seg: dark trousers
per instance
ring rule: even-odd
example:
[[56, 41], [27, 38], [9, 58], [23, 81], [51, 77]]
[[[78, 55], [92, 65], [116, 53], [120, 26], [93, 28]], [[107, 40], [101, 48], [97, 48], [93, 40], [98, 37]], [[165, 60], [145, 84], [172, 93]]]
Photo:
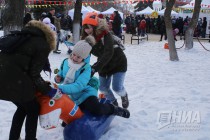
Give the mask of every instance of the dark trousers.
[[120, 28], [116, 28], [118, 29], [113, 29], [114, 34], [118, 37], [121, 38], [122, 34], [122, 29]]
[[57, 31], [57, 38], [56, 47], [56, 51], [59, 50], [59, 46], [60, 38], [60, 31]]
[[39, 104], [35, 98], [32, 101], [21, 103], [14, 102], [14, 103], [17, 107], [17, 109], [13, 117], [12, 124], [10, 131], [9, 140], [18, 140], [20, 136], [22, 126], [25, 118], [26, 118], [25, 127], [25, 134], [26, 132], [25, 140], [36, 140], [37, 122], [38, 121], [39, 109], [40, 109]]
[[205, 38], [206, 36], [206, 28], [202, 28], [201, 35], [202, 38]]
[[82, 110], [86, 110], [95, 115], [109, 115], [113, 114], [114, 110], [114, 109], [113, 105], [109, 104], [103, 104], [99, 102], [97, 97], [95, 96], [91, 96], [87, 98], [84, 102], [79, 105], [80, 109]]
[[161, 40], [162, 42], [163, 34], [165, 36], [164, 39], [167, 40], [167, 36], [166, 32], [161, 32], [160, 42]]

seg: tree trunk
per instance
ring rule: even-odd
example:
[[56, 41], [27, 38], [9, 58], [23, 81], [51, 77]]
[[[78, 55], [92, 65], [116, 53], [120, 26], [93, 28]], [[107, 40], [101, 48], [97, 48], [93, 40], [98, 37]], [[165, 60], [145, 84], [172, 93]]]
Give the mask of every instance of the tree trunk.
[[193, 28], [189, 28], [189, 26], [185, 33], [185, 49], [188, 49], [186, 50], [191, 49], [193, 48], [193, 39], [194, 29]]
[[166, 9], [164, 14], [165, 18], [166, 31], [167, 35], [169, 48], [169, 52], [170, 60], [173, 61], [179, 61], [179, 60], [176, 49], [175, 45], [175, 41], [174, 39], [172, 25], [171, 18], [171, 14], [172, 8], [175, 2], [175, 0], [167, 0], [166, 3]]
[[197, 24], [200, 11], [201, 6], [200, 5], [202, 1], [203, 0], [196, 0], [195, 3], [195, 5], [193, 15], [188, 27], [188, 28], [185, 33], [185, 49], [192, 49], [193, 47], [193, 39], [194, 29], [195, 29]]
[[21, 29], [23, 25], [24, 5], [25, 7], [24, 2], [24, 0], [5, 0], [5, 8], [3, 9], [2, 18], [3, 30], [5, 35], [10, 33], [10, 31], [15, 30], [21, 30]]
[[80, 40], [80, 33], [81, 27], [80, 22], [82, 22], [81, 19], [82, 19], [81, 15], [82, 17], [81, 13], [82, 5], [82, 0], [77, 0], [75, 4], [74, 12], [73, 27], [73, 42], [74, 44]]

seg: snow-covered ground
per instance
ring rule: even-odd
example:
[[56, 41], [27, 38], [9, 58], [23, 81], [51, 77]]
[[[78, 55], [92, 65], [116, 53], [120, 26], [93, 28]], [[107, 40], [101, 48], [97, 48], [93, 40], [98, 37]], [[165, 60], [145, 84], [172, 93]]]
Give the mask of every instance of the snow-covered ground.
[[[125, 52], [128, 59], [128, 69], [125, 81], [125, 86], [128, 92], [130, 104], [129, 109], [131, 113], [131, 117], [128, 120], [120, 117], [115, 117], [108, 131], [102, 136], [100, 140], [210, 140], [210, 136], [209, 132], [210, 128], [210, 52], [206, 51], [196, 42], [192, 50], [187, 51], [183, 48], [178, 50], [178, 54], [180, 61], [176, 62], [169, 61], [169, 55], [168, 50], [162, 48], [165, 42], [151, 42], [144, 41], [137, 45], [125, 44], [126, 48]], [[0, 140], [8, 140], [8, 137], [13, 114], [17, 108], [12, 103], [0, 100]], [[63, 140], [62, 126], [49, 130], [45, 130], [38, 126], [37, 136], [38, 140]], [[52, 65], [52, 69], [59, 67], [62, 60], [68, 56], [66, 53], [67, 49], [63, 43], [60, 47], [62, 54], [50, 54], [50, 61]], [[25, 138], [24, 125], [20, 137]], [[182, 46], [183, 42], [181, 41], [176, 42], [177, 47]], [[209, 49], [210, 49], [210, 43], [202, 43]], [[47, 81], [50, 78], [43, 73], [42, 74]], [[91, 63], [92, 63], [97, 59], [92, 56]], [[116, 95], [120, 104], [121, 104], [120, 97]], [[53, 80], [54, 75], [53, 74], [50, 80]]]

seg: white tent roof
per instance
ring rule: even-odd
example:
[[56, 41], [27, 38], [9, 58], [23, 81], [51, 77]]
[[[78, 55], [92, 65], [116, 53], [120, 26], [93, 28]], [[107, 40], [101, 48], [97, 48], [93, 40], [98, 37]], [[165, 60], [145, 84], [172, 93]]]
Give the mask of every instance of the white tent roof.
[[[204, 5], [210, 5], [210, 1], [208, 0], [202, 0], [201, 5], [203, 4]], [[192, 4], [193, 3], [194, 5], [195, 1], [196, 0], [193, 0], [189, 3]]]
[[108, 14], [106, 15], [113, 14], [114, 11], [118, 11], [112, 7], [110, 8], [105, 11], [101, 12], [103, 14]]
[[106, 15], [114, 14], [113, 13], [114, 11], [118, 11], [118, 12], [123, 20], [123, 13], [119, 11], [112, 7], [110, 8], [105, 11], [101, 12], [101, 14]]
[[[210, 0], [202, 0], [201, 5], [201, 9], [210, 9]], [[180, 8], [193, 9], [194, 9], [195, 4], [195, 0], [193, 0], [189, 3], [191, 4], [187, 4], [183, 6], [179, 6]]]
[[[92, 11], [90, 11], [84, 6], [82, 6], [81, 13], [83, 14], [82, 18], [84, 18], [87, 13], [90, 12]], [[71, 16], [72, 20], [74, 16], [74, 9], [72, 9], [68, 11], [68, 15]]]
[[136, 12], [136, 15], [144, 14], [147, 15], [153, 14], [151, 13], [155, 11], [153, 10], [148, 6], [148, 7], [138, 12]]
[[187, 5], [179, 6], [180, 8], [193, 9], [195, 7], [189, 4], [185, 4]]
[[[165, 9], [166, 8], [163, 9], [159, 11], [158, 10], [158, 15], [164, 15]], [[178, 13], [172, 10], [171, 13], [172, 16], [178, 15]]]
[[89, 6], [86, 7], [89, 11], [93, 12], [100, 13], [100, 11], [98, 11]]

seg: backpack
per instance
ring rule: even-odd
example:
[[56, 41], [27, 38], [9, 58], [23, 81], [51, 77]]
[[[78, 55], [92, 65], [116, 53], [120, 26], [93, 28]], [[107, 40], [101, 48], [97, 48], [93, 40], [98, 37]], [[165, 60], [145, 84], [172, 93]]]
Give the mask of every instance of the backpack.
[[[118, 47], [122, 49], [123, 50], [125, 50], [125, 47], [122, 43], [121, 39], [117, 36], [112, 33], [109, 34], [111, 34], [115, 44], [119, 46]], [[101, 39], [102, 41], [103, 46], [104, 44], [104, 35], [108, 33], [107, 31], [105, 34], [103, 34], [96, 39], [96, 41]], [[115, 46], [115, 48], [116, 48], [116, 47]]]
[[16, 49], [23, 43], [31, 37], [31, 34], [29, 33], [24, 32], [20, 31], [11, 31], [11, 34], [10, 34], [0, 37], [0, 53], [1, 53], [9, 54], [15, 52]]
[[121, 39], [117, 36], [113, 34], [112, 35], [113, 39], [116, 44], [123, 50], [125, 50], [125, 47], [122, 43]]
[[[99, 79], [97, 77], [93, 76], [92, 76], [88, 83], [88, 85], [89, 85], [97, 90], [99, 89]], [[89, 65], [90, 64], [86, 64], [86, 66], [85, 64], [80, 72], [80, 75]]]

